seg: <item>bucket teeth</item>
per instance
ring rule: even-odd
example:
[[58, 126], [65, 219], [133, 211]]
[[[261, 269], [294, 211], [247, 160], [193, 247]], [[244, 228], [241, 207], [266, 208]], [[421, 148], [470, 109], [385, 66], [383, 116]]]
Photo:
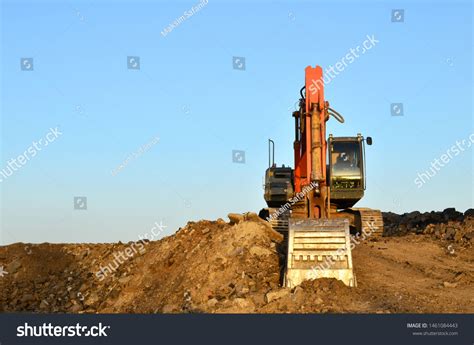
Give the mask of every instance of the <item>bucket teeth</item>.
[[285, 277], [285, 285], [288, 287], [293, 287], [301, 284], [304, 280], [320, 278], [335, 278], [340, 280], [349, 286], [356, 286], [353, 270], [350, 242], [349, 223], [348, 219], [312, 219], [290, 218], [288, 230], [288, 248], [287, 263]]

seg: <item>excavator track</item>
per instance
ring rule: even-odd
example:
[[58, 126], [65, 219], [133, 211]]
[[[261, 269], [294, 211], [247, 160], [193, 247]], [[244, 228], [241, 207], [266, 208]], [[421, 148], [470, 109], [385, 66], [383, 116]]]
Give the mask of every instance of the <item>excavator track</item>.
[[269, 215], [275, 215], [269, 220], [270, 224], [275, 231], [279, 232], [285, 236], [285, 239], [288, 235], [288, 231], [289, 221], [290, 212], [291, 211], [287, 210], [281, 213], [278, 212], [282, 212], [279, 209], [275, 208], [269, 208], [268, 211], [269, 211]]
[[284, 282], [285, 286], [292, 288], [302, 283], [304, 280], [322, 278], [335, 278], [341, 280], [348, 286], [356, 286], [356, 282], [353, 268], [350, 241], [349, 224], [349, 220], [343, 218], [325, 219], [292, 218], [292, 216], [289, 220], [287, 263]]
[[371, 237], [382, 237], [384, 228], [383, 218], [382, 214], [380, 210], [371, 209], [367, 208], [354, 208], [351, 210], [357, 211], [360, 215], [361, 227], [360, 231], [366, 234], [370, 234]]

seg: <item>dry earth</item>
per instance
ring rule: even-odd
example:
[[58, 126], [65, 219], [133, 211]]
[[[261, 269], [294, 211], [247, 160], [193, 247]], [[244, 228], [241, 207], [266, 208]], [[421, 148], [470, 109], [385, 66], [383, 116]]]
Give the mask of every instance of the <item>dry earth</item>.
[[159, 241], [106, 244], [29, 244], [19, 243], [0, 247], [0, 264], [7, 273], [0, 277], [0, 312], [135, 313], [323, 313], [327, 312], [384, 313], [474, 313], [474, 215], [471, 209], [464, 214], [448, 209], [444, 211], [421, 214], [417, 212], [403, 215], [385, 214], [385, 237], [377, 240], [370, 239], [355, 247], [353, 254], [358, 288], [349, 288], [338, 281], [327, 279], [306, 282], [292, 290], [280, 287], [284, 252], [283, 237], [254, 214], [231, 216], [231, 223], [222, 220], [191, 222], [174, 234]]

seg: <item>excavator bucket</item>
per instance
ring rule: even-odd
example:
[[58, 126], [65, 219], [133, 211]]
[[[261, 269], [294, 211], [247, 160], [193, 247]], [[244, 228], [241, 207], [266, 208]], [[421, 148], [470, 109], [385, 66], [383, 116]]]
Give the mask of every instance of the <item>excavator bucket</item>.
[[329, 219], [315, 219], [289, 218], [288, 250], [287, 263], [285, 277], [285, 286], [291, 288], [301, 284], [304, 280], [323, 278], [335, 278], [341, 280], [348, 286], [356, 286], [356, 282], [353, 269], [350, 241], [349, 220], [341, 218]]

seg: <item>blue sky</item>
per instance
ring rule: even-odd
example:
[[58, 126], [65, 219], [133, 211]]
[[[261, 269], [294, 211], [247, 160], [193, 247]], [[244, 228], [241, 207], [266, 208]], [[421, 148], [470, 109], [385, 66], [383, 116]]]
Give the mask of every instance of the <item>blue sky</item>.
[[[47, 1], [1, 1], [1, 169], [55, 127], [63, 134], [0, 183], [1, 205], [0, 243], [25, 242], [100, 242], [136, 240], [160, 221], [167, 226], [163, 234], [168, 236], [189, 220], [225, 218], [228, 212], [258, 211], [264, 206], [262, 183], [267, 163], [267, 138], [276, 141], [276, 162], [293, 166], [293, 121], [290, 115], [304, 81], [304, 67], [317, 64], [327, 69], [372, 34], [379, 42], [352, 62], [326, 86], [325, 94], [332, 107], [344, 115], [347, 123], [328, 122], [328, 133], [346, 136], [360, 134], [373, 137], [374, 145], [366, 148], [368, 179], [366, 196], [358, 205], [398, 212], [440, 210], [451, 206], [463, 211], [473, 205], [473, 149], [466, 147], [419, 189], [414, 182], [418, 174], [430, 169], [431, 163], [458, 142], [472, 135], [472, 2], [464, 1], [357, 2], [339, 1], [286, 2], [260, 1], [228, 2], [211, 0], [165, 36], [160, 33], [186, 11], [198, 6], [200, 1]], [[75, 210], [73, 201], [76, 196], [87, 196], [87, 210]], [[232, 150], [245, 150], [245, 164], [232, 162]], [[140, 57], [140, 69], [127, 69], [128, 56]], [[391, 116], [391, 103], [403, 103], [403, 116]], [[245, 57], [245, 70], [233, 69], [233, 57]], [[392, 22], [392, 9], [404, 9], [403, 22]], [[33, 70], [21, 70], [21, 60], [33, 58]], [[111, 173], [123, 163], [124, 167], [115, 176]]]

